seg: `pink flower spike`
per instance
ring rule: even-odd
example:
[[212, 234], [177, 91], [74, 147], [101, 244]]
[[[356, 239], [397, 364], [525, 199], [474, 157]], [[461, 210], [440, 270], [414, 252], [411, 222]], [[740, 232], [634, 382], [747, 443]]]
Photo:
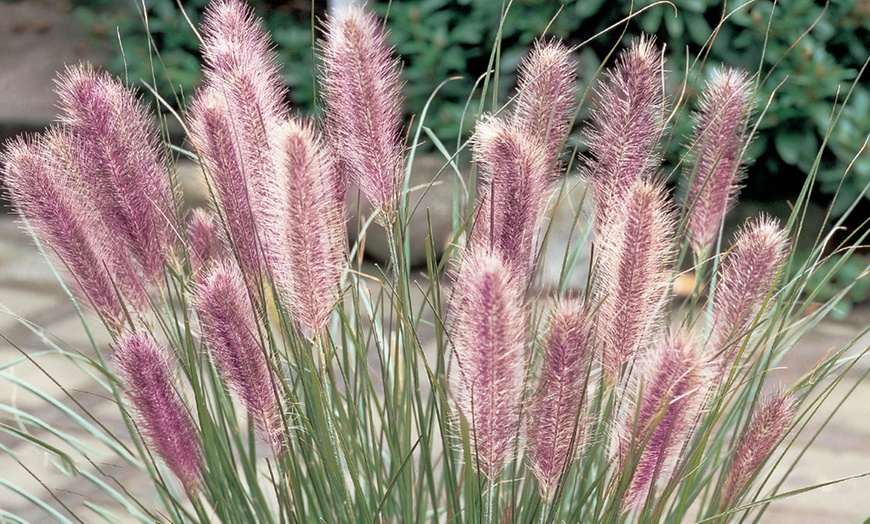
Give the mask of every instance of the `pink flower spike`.
[[188, 256], [192, 273], [197, 275], [213, 264], [227, 257], [219, 234], [219, 230], [212, 213], [202, 208], [195, 208], [189, 215], [187, 224]]
[[688, 182], [685, 203], [688, 212], [687, 231], [691, 245], [697, 253], [707, 253], [714, 245], [726, 213], [734, 203], [744, 171], [742, 156], [747, 143], [746, 127], [753, 105], [751, 84], [745, 73], [732, 69], [718, 69], [714, 73], [701, 95], [699, 112], [694, 117], [694, 130], [689, 153], [692, 160], [685, 171], [685, 177]]
[[356, 184], [380, 216], [379, 221], [387, 225], [393, 221], [404, 175], [404, 165], [402, 141], [401, 84], [399, 76], [399, 63], [388, 44], [381, 24], [374, 14], [365, 12], [359, 7], [351, 7], [330, 17], [326, 23], [326, 37], [321, 43], [323, 96], [328, 133], [336, 151], [342, 176]]
[[239, 397], [266, 441], [279, 453], [283, 448], [283, 429], [277, 387], [277, 378], [269, 365], [267, 348], [263, 346], [258, 330], [257, 319], [246, 287], [239, 270], [228, 261], [212, 266], [196, 289], [194, 303], [202, 329], [202, 338], [213, 361], [227, 383]]
[[550, 168], [550, 178], [558, 176], [561, 168], [561, 149], [567, 136], [568, 128], [575, 109], [574, 88], [577, 64], [571, 57], [568, 49], [560, 40], [547, 43], [536, 41], [533, 50], [521, 63], [518, 73], [517, 97], [513, 120], [515, 125], [524, 134], [545, 144], [547, 161]]
[[538, 480], [542, 497], [549, 501], [560, 479], [584, 445], [586, 438], [587, 415], [586, 411], [587, 387], [593, 352], [589, 311], [577, 300], [564, 299], [557, 302], [551, 314], [545, 339], [542, 346], [543, 355], [538, 388], [531, 402], [526, 427], [527, 449], [530, 467]]
[[332, 196], [335, 167], [313, 125], [309, 122], [291, 119], [282, 128], [278, 138], [280, 179], [282, 186], [275, 187], [278, 204], [275, 220], [268, 222], [267, 235], [271, 240], [268, 246], [270, 262], [286, 303], [296, 321], [305, 333], [318, 333], [324, 330], [338, 300], [340, 283], [346, 257], [345, 201], [336, 202]]
[[596, 207], [596, 231], [600, 232], [608, 221], [621, 214], [615, 207], [624, 201], [625, 194], [638, 179], [651, 179], [660, 162], [659, 144], [663, 130], [662, 118], [666, 110], [663, 92], [663, 59], [660, 48], [656, 47], [652, 38], [642, 37], [633, 41], [630, 50], [622, 52], [615, 67], [607, 72], [598, 90], [598, 106], [591, 111], [592, 128], [588, 133], [588, 143], [593, 160], [585, 159], [584, 173], [591, 180]]
[[133, 90], [125, 87], [107, 74], [96, 72], [87, 65], [68, 69], [57, 81], [61, 119], [71, 132], [76, 148], [80, 153], [81, 174], [90, 199], [106, 224], [115, 243], [121, 243], [140, 265], [152, 283], [159, 285], [162, 281], [164, 265], [176, 251], [178, 232], [173, 191], [170, 185], [166, 159], [161, 147], [157, 128]]
[[448, 328], [453, 346], [453, 359], [451, 375], [451, 389], [458, 411], [468, 423], [471, 436], [470, 447], [476, 462], [473, 466], [492, 480], [500, 474], [514, 449], [519, 428], [525, 373], [526, 314], [524, 309], [522, 290], [499, 257], [480, 251], [471, 251], [466, 254], [454, 285], [454, 294], [450, 303]]
[[182, 483], [189, 493], [195, 490], [202, 476], [202, 456], [196, 428], [187, 408], [173, 385], [175, 379], [167, 355], [167, 349], [157, 345], [150, 337], [141, 333], [127, 333], [116, 342], [114, 359], [120, 371], [119, 376], [124, 385], [131, 404], [138, 415], [138, 422], [149, 444], [165, 462]]

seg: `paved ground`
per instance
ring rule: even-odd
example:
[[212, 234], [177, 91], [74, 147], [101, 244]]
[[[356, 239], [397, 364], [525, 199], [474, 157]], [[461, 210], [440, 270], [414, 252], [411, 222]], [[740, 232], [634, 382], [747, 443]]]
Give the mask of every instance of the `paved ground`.
[[[50, 402], [27, 391], [23, 384], [32, 384], [89, 421], [88, 412], [112, 430], [123, 432], [119, 418], [86, 370], [72, 365], [68, 359], [41, 354], [48, 339], [68, 351], [82, 350], [86, 356], [93, 356], [90, 344], [77, 315], [29, 239], [18, 230], [10, 217], [0, 218], [0, 350], [0, 373], [21, 379], [21, 385], [0, 379], [0, 422], [15, 425], [14, 409], [69, 430], [73, 428]], [[52, 77], [64, 62], [75, 62], [90, 57], [101, 61], [104, 56], [85, 38], [58, 0], [0, 3], [0, 136], [16, 129], [38, 129], [53, 117]], [[860, 373], [868, 369], [867, 362], [860, 362], [834, 395], [834, 404], [850, 387], [855, 389], [811, 447], [788, 481], [788, 489], [825, 482], [870, 471], [870, 380], [859, 384]], [[21, 516], [25, 521], [37, 523], [53, 521], [34, 503], [3, 486], [8, 482], [24, 488], [55, 509], [63, 505], [79, 510], [88, 502], [113, 505], [103, 492], [78, 477], [71, 477], [41, 454], [4, 435], [0, 440], [0, 510]], [[865, 478], [834, 485], [776, 503], [761, 521], [773, 523], [857, 523], [870, 516], [870, 479]], [[841, 347], [870, 324], [870, 305], [857, 309], [845, 322], [823, 321], [793, 350], [773, 380], [792, 381], [830, 349]], [[107, 461], [111, 455], [99, 439], [82, 431], [82, 445], [95, 448], [98, 459], [91, 465], [75, 458], [77, 467], [86, 474], [100, 470], [117, 480], [117, 484], [151, 501], [153, 494], [134, 468]], [[116, 505], [118, 522], [130, 519], [128, 511]], [[864, 336], [855, 346], [856, 351], [870, 346], [870, 337]], [[56, 500], [41, 486], [34, 476], [52, 487]], [[105, 348], [106, 338], [97, 329], [97, 344]], [[48, 377], [61, 378], [65, 390], [59, 389]], [[57, 443], [45, 429], [36, 434]], [[35, 321], [39, 327], [33, 327], [19, 317]]]

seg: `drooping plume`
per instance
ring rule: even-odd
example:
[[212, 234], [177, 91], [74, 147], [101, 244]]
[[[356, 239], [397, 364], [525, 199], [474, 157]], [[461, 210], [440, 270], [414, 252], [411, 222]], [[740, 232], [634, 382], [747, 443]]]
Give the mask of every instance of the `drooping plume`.
[[194, 304], [201, 324], [203, 340], [213, 361], [230, 387], [239, 397], [266, 441], [270, 443], [277, 452], [283, 449], [281, 416], [277, 380], [267, 360], [267, 350], [259, 334], [257, 320], [250, 297], [240, 272], [230, 261], [212, 266], [196, 289]]
[[678, 461], [680, 451], [692, 433], [707, 397], [711, 378], [707, 363], [696, 349], [695, 343], [679, 333], [663, 336], [655, 346], [649, 359], [644, 362], [644, 367], [634, 390], [640, 396], [633, 410], [629, 410], [616, 424], [616, 433], [619, 470], [618, 478], [624, 478], [624, 468], [631, 468], [631, 479], [622, 501], [622, 508], [631, 509], [643, 504], [658, 480], [664, 481], [670, 477]]
[[343, 199], [337, 203], [332, 195], [335, 166], [312, 124], [292, 119], [283, 126], [278, 139], [280, 179], [285, 184], [274, 188], [280, 199], [275, 220], [268, 223], [267, 234], [272, 240], [269, 252], [270, 264], [293, 317], [305, 332], [316, 333], [324, 329], [337, 301], [346, 252], [345, 212]]
[[763, 464], [788, 431], [793, 420], [796, 408], [794, 400], [784, 393], [778, 393], [762, 400], [756, 407], [751, 420], [739, 438], [732, 454], [732, 458], [726, 478], [725, 486], [720, 495], [719, 510], [723, 511], [733, 506], [740, 498]]
[[399, 75], [399, 62], [394, 56], [386, 41], [386, 36], [378, 19], [372, 14], [364, 12], [361, 7], [351, 7], [329, 17], [326, 24], [326, 36], [321, 45], [323, 67], [321, 73], [327, 130], [338, 157], [338, 164], [343, 178], [356, 184], [380, 216], [379, 221], [386, 224], [391, 222], [395, 214], [396, 200], [404, 177], [402, 142], [401, 85]]
[[451, 391], [459, 412], [468, 423], [471, 436], [470, 448], [476, 460], [475, 467], [489, 478], [494, 478], [501, 472], [515, 447], [520, 421], [525, 372], [525, 347], [526, 319], [523, 304], [522, 289], [500, 258], [482, 251], [467, 251], [454, 286], [454, 293], [450, 306], [449, 332], [453, 347]]
[[530, 405], [526, 427], [527, 449], [529, 465], [538, 480], [542, 497], [549, 499], [566, 469], [570, 466], [586, 439], [587, 411], [587, 388], [593, 352], [589, 311], [578, 300], [560, 300], [554, 307], [542, 347], [542, 360], [539, 383]]
[[638, 180], [627, 190], [620, 209], [620, 216], [612, 218], [604, 227], [599, 237], [599, 263], [594, 285], [599, 306], [597, 330], [603, 370], [611, 377], [618, 377], [623, 365], [642, 354], [663, 324], [663, 315], [671, 287], [670, 282], [674, 267], [674, 214], [664, 186], [650, 181]]
[[708, 345], [718, 358], [723, 372], [733, 365], [740, 346], [754, 324], [766, 297], [772, 290], [787, 253], [787, 241], [785, 232], [774, 219], [762, 216], [747, 224], [739, 233], [730, 251], [720, 266], [718, 282], [713, 298], [712, 325]]
[[109, 236], [101, 216], [88, 197], [81, 178], [79, 157], [81, 153], [76, 147], [69, 131], [62, 128], [51, 128], [42, 136], [30, 139], [19, 138], [10, 142], [2, 157], [4, 179], [15, 207], [30, 223], [40, 241], [58, 256], [62, 264], [71, 274], [80, 291], [112, 329], [119, 329], [126, 321], [122, 300], [138, 308], [146, 306], [148, 299], [147, 294], [123, 249]]
[[202, 456], [196, 428], [187, 408], [173, 385], [176, 380], [169, 362], [167, 349], [157, 344], [146, 333], [127, 333], [115, 343], [115, 361], [120, 371], [119, 375], [132, 406], [138, 415], [137, 421], [148, 443], [163, 459], [189, 492], [196, 490], [202, 474]]
[[643, 37], [632, 42], [631, 49], [622, 52], [615, 67], [607, 72], [597, 92], [598, 105], [591, 110], [592, 127], [588, 134], [588, 142], [592, 158], [585, 161], [584, 173], [591, 180], [596, 207], [596, 231], [600, 232], [605, 224], [621, 212], [614, 206], [621, 206], [627, 192], [638, 179], [651, 179], [660, 162], [660, 154], [657, 150], [663, 130], [663, 116], [666, 110], [663, 92], [663, 58], [653, 39]]
[[127, 249], [153, 283], [159, 283], [166, 262], [175, 250], [178, 232], [174, 201], [165, 157], [161, 149], [157, 128], [133, 90], [124, 86], [107, 74], [96, 72], [87, 65], [69, 69], [59, 77], [57, 84], [61, 120], [69, 130], [80, 156], [82, 178], [89, 198], [105, 223], [119, 249]]
[[516, 128], [493, 116], [478, 123], [472, 142], [472, 154], [480, 169], [480, 180], [474, 222], [469, 244], [473, 249], [489, 251], [502, 259], [506, 265], [526, 281], [530, 278], [536, 256], [535, 242], [546, 201], [546, 193], [550, 164], [547, 159], [546, 149], [540, 141], [524, 135]]
[[717, 69], [701, 94], [698, 113], [694, 115], [694, 131], [690, 145], [688, 166], [685, 170], [687, 185], [685, 204], [688, 211], [687, 230], [689, 240], [696, 253], [708, 253], [717, 239], [722, 221], [735, 200], [744, 173], [742, 156], [747, 143], [746, 124], [750, 116], [753, 102], [751, 85], [745, 73], [733, 69]]
[[246, 277], [251, 278], [261, 275], [265, 269], [261, 246], [269, 240], [262, 236], [262, 221], [272, 210], [271, 200], [276, 177], [277, 133], [287, 113], [285, 88], [267, 35], [249, 7], [239, 0], [220, 0], [209, 5], [204, 15], [203, 41], [204, 81], [189, 111], [190, 126], [194, 143], [204, 162], [210, 182], [215, 190], [219, 209], [230, 244]]
[[548, 43], [537, 41], [530, 55], [523, 60], [518, 71], [517, 95], [513, 121], [520, 132], [545, 144], [547, 161], [551, 175], [559, 175], [561, 151], [575, 107], [575, 101], [573, 91], [576, 78], [576, 62], [571, 58], [569, 50], [562, 42], [554, 40]]
[[218, 226], [212, 213], [202, 208], [196, 208], [189, 214], [187, 225], [188, 253], [192, 274], [198, 274], [204, 270], [210, 265], [226, 258], [223, 245], [220, 238]]

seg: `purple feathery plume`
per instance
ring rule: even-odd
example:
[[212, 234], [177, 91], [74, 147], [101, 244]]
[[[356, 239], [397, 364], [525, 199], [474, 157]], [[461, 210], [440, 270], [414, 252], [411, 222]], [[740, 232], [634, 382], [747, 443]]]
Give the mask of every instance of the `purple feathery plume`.
[[130, 253], [153, 283], [160, 284], [165, 264], [176, 250], [178, 232], [174, 201], [165, 157], [161, 150], [157, 128], [133, 90], [124, 86], [107, 74], [96, 72], [87, 65], [68, 69], [57, 81], [57, 90], [62, 121], [71, 132], [76, 147], [80, 152], [81, 171], [88, 194], [112, 235], [117, 249], [123, 249]]
[[559, 300], [551, 313], [546, 337], [543, 343], [542, 364], [538, 388], [530, 404], [526, 428], [527, 448], [530, 467], [538, 480], [542, 497], [548, 501], [561, 477], [574, 460], [579, 450], [583, 447], [586, 437], [587, 414], [585, 405], [587, 385], [593, 354], [589, 311], [577, 300]]
[[513, 118], [514, 126], [527, 136], [533, 137], [546, 145], [546, 156], [550, 169], [551, 177], [559, 174], [561, 166], [561, 151], [575, 107], [573, 90], [576, 79], [576, 63], [571, 57], [568, 49], [560, 40], [547, 43], [537, 41], [531, 53], [521, 63], [518, 73], [518, 79], [516, 105]]
[[280, 178], [283, 185], [274, 188], [279, 200], [275, 221], [267, 223], [266, 233], [272, 240], [269, 246], [269, 260], [285, 300], [295, 320], [305, 333], [319, 333], [324, 329], [337, 302], [342, 272], [346, 255], [345, 209], [344, 199], [337, 203], [333, 197], [334, 165], [313, 125], [308, 122], [292, 119], [283, 126], [278, 138]]
[[742, 341], [748, 336], [767, 296], [775, 285], [778, 274], [785, 260], [787, 243], [786, 234], [776, 220], [762, 216], [747, 224], [738, 234], [733, 246], [720, 267], [718, 283], [713, 297], [712, 326], [708, 344], [717, 354], [723, 372], [733, 365]]
[[[710, 377], [708, 365], [696, 349], [695, 345], [682, 334], [668, 334], [659, 340], [645, 364], [636, 388], [639, 398], [634, 410], [629, 410], [617, 424], [618, 465], [622, 468], [632, 468], [631, 480], [622, 502], [622, 508], [632, 509], [643, 503], [658, 479], [666, 479], [671, 475], [678, 459], [678, 453], [692, 433], [708, 396]], [[625, 478], [624, 472], [620, 472], [618, 478]]]
[[640, 355], [662, 326], [664, 311], [671, 288], [670, 283], [674, 262], [674, 247], [675, 215], [664, 187], [656, 182], [640, 180], [627, 190], [619, 219], [613, 218], [604, 227], [600, 236], [599, 263], [595, 283], [595, 292], [600, 303], [598, 315], [598, 333], [603, 371], [611, 378], [618, 377], [624, 364]]
[[638, 179], [650, 179], [659, 165], [660, 155], [657, 150], [663, 130], [662, 118], [665, 110], [662, 82], [663, 58], [652, 38], [642, 37], [633, 41], [630, 49], [621, 53], [615, 68], [607, 71], [598, 91], [598, 106], [591, 111], [592, 127], [588, 134], [588, 143], [593, 159], [585, 159], [584, 174], [591, 180], [596, 207], [596, 231], [600, 232], [605, 224], [619, 214], [614, 208], [624, 202], [626, 193]]
[[522, 276], [525, 283], [530, 279], [536, 257], [535, 240], [543, 214], [550, 164], [547, 158], [546, 149], [540, 141], [524, 135], [516, 128], [493, 116], [478, 123], [472, 142], [472, 154], [480, 169], [480, 185], [477, 199], [475, 223], [468, 244], [474, 249], [490, 251], [500, 257], [511, 270]]
[[719, 510], [723, 511], [733, 506], [740, 498], [765, 461], [787, 433], [795, 415], [796, 407], [794, 400], [784, 393], [778, 393], [764, 399], [756, 406], [751, 420], [739, 438], [732, 454], [732, 460], [726, 477], [725, 486], [720, 495]]
[[399, 75], [399, 63], [386, 41], [386, 36], [377, 17], [364, 11], [359, 7], [351, 7], [332, 16], [326, 22], [326, 38], [321, 42], [323, 95], [328, 133], [334, 145], [343, 179], [349, 180], [357, 185], [379, 215], [381, 223], [388, 224], [394, 221], [396, 202], [404, 176], [402, 142], [401, 85]]
[[753, 103], [751, 85], [745, 73], [733, 69], [717, 69], [703, 91], [699, 101], [700, 109], [694, 117], [694, 129], [689, 155], [693, 160], [685, 171], [685, 177], [688, 182], [685, 203], [688, 212], [687, 229], [689, 240], [696, 253], [706, 253], [713, 247], [725, 215], [735, 200], [744, 171], [742, 156], [747, 143], [746, 124], [750, 116]]
[[451, 388], [458, 410], [470, 426], [472, 455], [476, 458], [476, 467], [490, 479], [495, 478], [503, 469], [513, 449], [519, 428], [524, 385], [526, 321], [521, 286], [499, 257], [482, 251], [467, 251], [454, 286], [454, 293], [450, 306], [449, 331], [453, 346], [453, 358]]
[[236, 392], [260, 431], [277, 452], [283, 449], [282, 432], [282, 422], [277, 394], [277, 380], [267, 360], [267, 349], [263, 346], [258, 331], [257, 320], [250, 297], [240, 272], [231, 262], [226, 261], [212, 266], [196, 289], [194, 304], [201, 324], [203, 340], [213, 361], [230, 387]]
[[226, 256], [220, 237], [218, 227], [211, 212], [202, 208], [196, 208], [189, 214], [187, 225], [188, 255], [192, 273], [198, 274], [217, 261], [224, 260]]
[[205, 65], [203, 87], [198, 91], [189, 112], [192, 138], [203, 160], [210, 181], [215, 191], [219, 211], [232, 249], [246, 278], [257, 280], [265, 269], [261, 246], [268, 240], [262, 236], [261, 224], [272, 210], [271, 202], [276, 175], [276, 141], [278, 132], [287, 114], [286, 95], [275, 54], [271, 51], [268, 37], [248, 6], [237, 0], [222, 0], [210, 4], [205, 13], [202, 52]]
[[167, 355], [167, 350], [142, 333], [127, 333], [116, 342], [114, 359], [120, 370], [119, 377], [124, 385], [131, 404], [138, 415], [138, 421], [148, 443], [166, 463], [182, 483], [188, 492], [194, 492], [201, 478], [202, 468], [202, 456], [196, 428], [187, 408], [173, 385], [175, 381]]
[[54, 252], [73, 277], [79, 290], [112, 329], [120, 329], [126, 322], [121, 296], [138, 308], [144, 307], [148, 300], [147, 293], [127, 259], [111, 248], [112, 242], [101, 218], [90, 199], [86, 197], [81, 182], [81, 174], [77, 170], [81, 163], [76, 159], [81, 152], [75, 146], [68, 130], [61, 128], [51, 128], [44, 135], [31, 139], [19, 138], [10, 142], [2, 157], [4, 179], [14, 204], [20, 214], [27, 218], [38, 238]]

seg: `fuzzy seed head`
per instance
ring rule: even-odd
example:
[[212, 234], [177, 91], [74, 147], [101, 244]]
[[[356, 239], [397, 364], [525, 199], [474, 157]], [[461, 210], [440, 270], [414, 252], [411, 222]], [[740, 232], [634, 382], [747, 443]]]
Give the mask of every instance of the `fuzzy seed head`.
[[212, 213], [202, 208], [196, 208], [189, 214], [187, 225], [188, 253], [192, 274], [199, 274], [212, 264], [225, 259], [226, 255], [220, 238], [219, 229]]
[[565, 299], [557, 302], [551, 314], [546, 336], [542, 345], [542, 363], [537, 389], [530, 405], [526, 427], [527, 449], [530, 467], [538, 480], [542, 497], [549, 500], [564, 471], [571, 465], [586, 439], [587, 411], [586, 404], [587, 386], [593, 354], [591, 333], [590, 312], [577, 300]]
[[138, 415], [137, 421], [148, 443], [166, 463], [190, 493], [194, 491], [202, 476], [202, 454], [196, 428], [187, 408], [173, 385], [176, 380], [169, 361], [167, 349], [159, 345], [143, 332], [125, 334], [116, 342], [114, 359], [131, 405]]
[[396, 201], [404, 176], [402, 141], [401, 85], [399, 75], [400, 65], [388, 44], [380, 22], [374, 15], [354, 6], [330, 16], [325, 25], [326, 37], [321, 43], [323, 95], [327, 130], [336, 152], [342, 177], [356, 184], [374, 208], [381, 213], [379, 220], [385, 224], [394, 220]]
[[476, 467], [489, 478], [495, 478], [502, 471], [514, 448], [519, 427], [525, 374], [525, 343], [526, 321], [523, 305], [522, 290], [500, 258], [484, 251], [470, 251], [466, 255], [455, 283], [450, 308], [449, 331], [453, 345], [451, 389], [458, 411], [470, 426], [472, 453], [476, 459]]
[[744, 171], [742, 156], [747, 144], [746, 123], [750, 117], [753, 104], [751, 83], [744, 72], [728, 68], [716, 70], [702, 92], [699, 111], [693, 116], [694, 130], [689, 153], [690, 161], [685, 173], [687, 186], [685, 206], [688, 210], [687, 232], [693, 249], [699, 253], [708, 252], [714, 245], [726, 213], [734, 203]]

